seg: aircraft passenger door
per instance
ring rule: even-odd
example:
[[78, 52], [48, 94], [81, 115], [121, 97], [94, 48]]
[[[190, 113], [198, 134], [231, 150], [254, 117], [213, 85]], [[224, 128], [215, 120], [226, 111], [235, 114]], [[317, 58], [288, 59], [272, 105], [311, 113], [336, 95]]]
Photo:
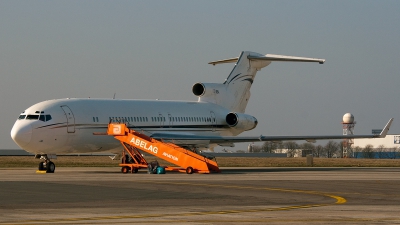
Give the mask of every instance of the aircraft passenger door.
[[215, 132], [215, 130], [217, 123], [215, 115], [216, 114], [212, 111], [210, 111], [211, 118], [212, 128], [212, 132]]
[[164, 121], [165, 123], [164, 118], [161, 113], [159, 113], [160, 127], [163, 127], [164, 125]]
[[168, 114], [169, 124], [170, 129], [171, 128], [173, 124], [172, 118], [171, 114]]
[[75, 133], [75, 120], [74, 115], [69, 107], [65, 105], [64, 105], [60, 107], [63, 110], [67, 120], [67, 133]]

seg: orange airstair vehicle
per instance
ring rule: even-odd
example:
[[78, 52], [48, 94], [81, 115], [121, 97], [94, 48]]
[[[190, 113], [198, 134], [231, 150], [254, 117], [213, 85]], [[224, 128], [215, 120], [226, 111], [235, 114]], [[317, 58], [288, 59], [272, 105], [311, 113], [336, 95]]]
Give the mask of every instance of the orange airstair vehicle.
[[203, 173], [220, 172], [219, 168], [216, 162], [172, 143], [168, 143], [157, 140], [129, 128], [124, 124], [109, 123], [107, 134], [112, 136], [116, 139], [120, 141], [124, 148], [122, 162], [120, 165], [122, 167], [121, 172], [126, 173], [130, 171], [135, 174], [140, 168], [148, 168], [148, 163], [138, 150], [138, 149], [169, 162], [180, 167], [165, 167], [165, 170], [185, 172], [189, 174], [194, 173]]

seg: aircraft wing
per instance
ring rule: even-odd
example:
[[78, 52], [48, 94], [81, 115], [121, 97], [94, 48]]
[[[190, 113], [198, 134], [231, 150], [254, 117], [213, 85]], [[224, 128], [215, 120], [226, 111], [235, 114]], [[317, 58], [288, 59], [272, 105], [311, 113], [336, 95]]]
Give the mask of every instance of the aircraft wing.
[[278, 141], [305, 140], [309, 142], [315, 142], [316, 140], [339, 139], [351, 139], [374, 138], [382, 138], [386, 137], [392, 123], [393, 119], [392, 117], [386, 125], [380, 134], [375, 135], [371, 134], [367, 135], [327, 135], [323, 136], [319, 135], [313, 136], [265, 136], [261, 135], [256, 137], [227, 136], [205, 136], [185, 134], [177, 134], [159, 133], [155, 133], [150, 137], [160, 140], [173, 140], [178, 142], [181, 141], [209, 141], [210, 144], [222, 144], [222, 145], [231, 143], [248, 142]]

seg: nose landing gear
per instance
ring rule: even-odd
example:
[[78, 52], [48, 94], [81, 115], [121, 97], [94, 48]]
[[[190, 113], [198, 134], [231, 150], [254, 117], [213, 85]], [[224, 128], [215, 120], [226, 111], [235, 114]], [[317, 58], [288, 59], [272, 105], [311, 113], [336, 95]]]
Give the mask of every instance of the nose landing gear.
[[37, 154], [36, 153], [35, 158], [38, 158], [44, 161], [39, 163], [37, 174], [38, 173], [54, 173], [55, 171], [55, 164], [49, 159], [56, 159], [56, 155], [41, 154]]

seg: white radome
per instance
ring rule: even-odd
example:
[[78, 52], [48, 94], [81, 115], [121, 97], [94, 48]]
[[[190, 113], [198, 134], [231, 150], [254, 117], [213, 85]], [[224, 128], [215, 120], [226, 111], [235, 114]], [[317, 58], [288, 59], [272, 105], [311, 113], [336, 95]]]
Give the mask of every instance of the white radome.
[[343, 123], [353, 123], [354, 121], [354, 116], [350, 113], [346, 113], [345, 115], [344, 113], [343, 119]]

